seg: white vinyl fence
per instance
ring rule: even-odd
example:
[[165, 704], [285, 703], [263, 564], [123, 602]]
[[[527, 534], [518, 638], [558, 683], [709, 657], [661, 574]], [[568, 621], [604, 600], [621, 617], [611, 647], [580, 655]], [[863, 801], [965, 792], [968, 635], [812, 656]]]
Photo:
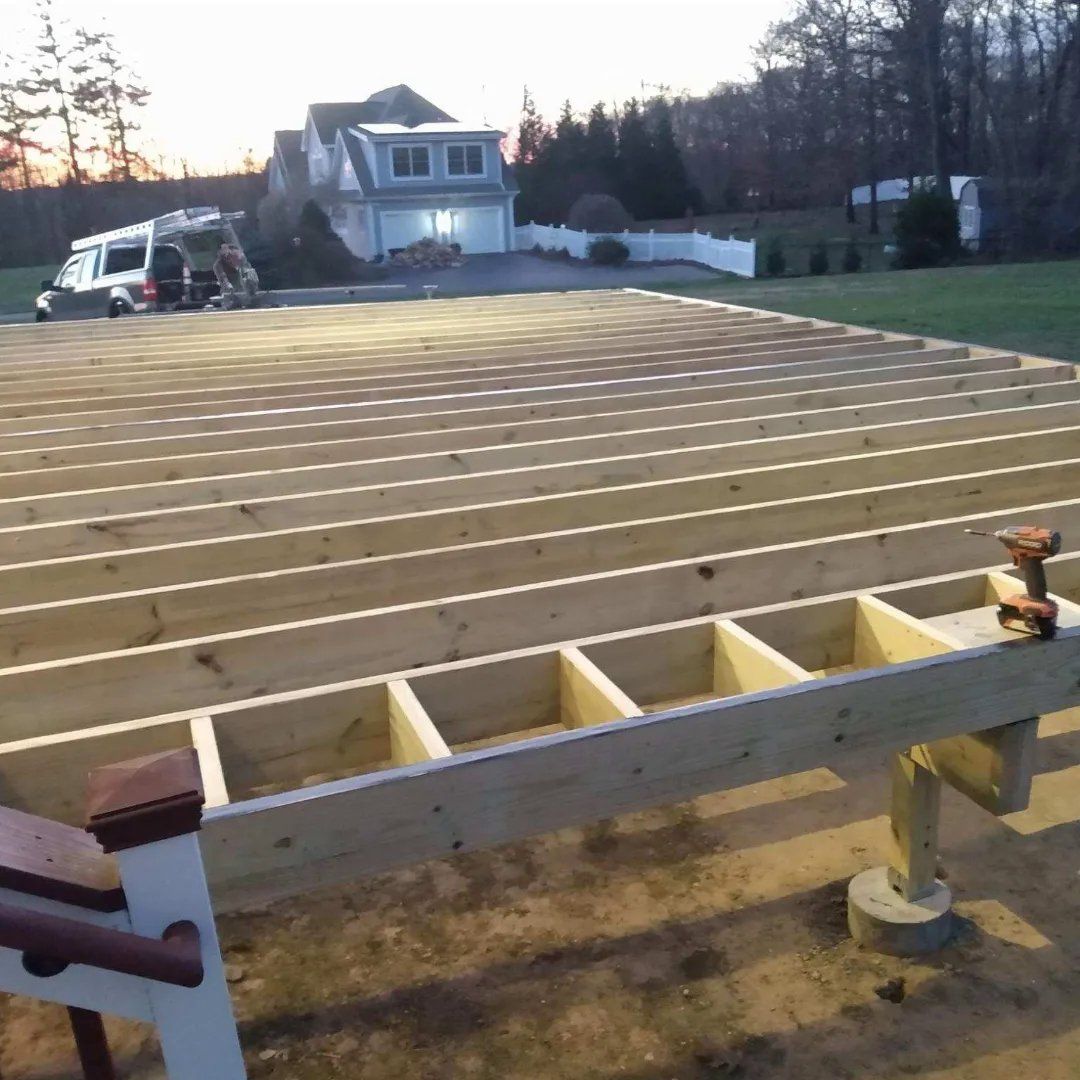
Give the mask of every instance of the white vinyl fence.
[[564, 226], [545, 226], [531, 223], [515, 228], [515, 250], [529, 250], [538, 244], [545, 249], [566, 249], [572, 257], [586, 258], [588, 243], [601, 236], [613, 236], [628, 245], [631, 261], [686, 260], [749, 278], [755, 277], [756, 241], [720, 240], [695, 230], [689, 233], [657, 233], [651, 229], [648, 233], [590, 233], [568, 229]]

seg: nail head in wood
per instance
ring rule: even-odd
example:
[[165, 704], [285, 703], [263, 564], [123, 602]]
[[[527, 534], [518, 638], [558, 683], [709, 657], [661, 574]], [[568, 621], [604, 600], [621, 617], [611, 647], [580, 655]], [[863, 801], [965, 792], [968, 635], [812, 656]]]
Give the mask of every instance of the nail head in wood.
[[93, 770], [89, 778], [87, 802], [87, 830], [93, 834], [105, 852], [118, 851], [194, 832], [199, 830], [204, 796], [197, 758], [194, 749], [184, 748], [159, 753]]

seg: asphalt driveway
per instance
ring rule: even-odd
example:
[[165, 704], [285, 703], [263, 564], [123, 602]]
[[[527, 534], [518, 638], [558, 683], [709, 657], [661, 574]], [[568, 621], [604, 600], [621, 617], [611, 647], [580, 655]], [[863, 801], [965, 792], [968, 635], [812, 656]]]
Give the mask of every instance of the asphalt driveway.
[[274, 299], [283, 304], [338, 303], [350, 300], [374, 300], [397, 299], [424, 295], [424, 285], [436, 285], [435, 296], [461, 296], [519, 292], [635, 287], [654, 288], [658, 286], [713, 281], [719, 276], [709, 269], [687, 264], [628, 264], [622, 267], [602, 267], [547, 259], [525, 253], [468, 256], [463, 267], [432, 270], [391, 267], [388, 274], [377, 286], [312, 290], [280, 290], [273, 294]]
[[[543, 258], [527, 253], [471, 255], [462, 267], [434, 270], [390, 267], [387, 276], [376, 285], [275, 291], [268, 294], [269, 302], [289, 306], [414, 298], [425, 295], [425, 286], [436, 285], [434, 296], [463, 296], [536, 291], [554, 291], [632, 287], [651, 288], [716, 280], [719, 274], [703, 267], [686, 264], [628, 264], [622, 267], [602, 267]], [[28, 313], [0, 316], [0, 323], [31, 322], [34, 316]]]

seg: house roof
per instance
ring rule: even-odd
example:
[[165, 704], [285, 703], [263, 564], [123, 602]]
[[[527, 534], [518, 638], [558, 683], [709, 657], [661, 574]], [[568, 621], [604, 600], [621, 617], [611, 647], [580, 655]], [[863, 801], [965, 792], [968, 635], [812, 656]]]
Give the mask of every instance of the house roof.
[[274, 132], [274, 147], [286, 176], [306, 176], [306, 165], [305, 154], [301, 148], [302, 130], [280, 130]]
[[373, 124], [397, 125], [401, 130], [410, 132], [422, 124], [456, 123], [455, 119], [405, 85], [400, 84], [377, 92], [364, 101], [356, 102], [318, 103], [309, 105], [309, 113], [323, 145], [333, 145], [338, 129]]
[[338, 102], [336, 103], [316, 103], [309, 105], [308, 112], [314, 124], [320, 140], [325, 145], [332, 145], [339, 129], [348, 126], [353, 126], [366, 120], [378, 119], [379, 107], [371, 105], [367, 102]]
[[368, 102], [382, 106], [382, 115], [369, 118], [374, 122], [399, 124], [406, 128], [412, 129], [422, 124], [448, 122], [456, 122], [454, 118], [404, 84], [399, 84], [374, 93], [368, 98]]
[[375, 189], [375, 184], [366, 158], [357, 136], [350, 129], [343, 129], [340, 134], [348, 157], [361, 190], [365, 194], [371, 194]]
[[450, 122], [424, 123], [411, 127], [395, 123], [366, 123], [353, 125], [366, 133], [377, 136], [384, 135], [434, 135], [445, 134], [468, 135], [503, 135], [501, 131], [495, 128], [453, 121]]

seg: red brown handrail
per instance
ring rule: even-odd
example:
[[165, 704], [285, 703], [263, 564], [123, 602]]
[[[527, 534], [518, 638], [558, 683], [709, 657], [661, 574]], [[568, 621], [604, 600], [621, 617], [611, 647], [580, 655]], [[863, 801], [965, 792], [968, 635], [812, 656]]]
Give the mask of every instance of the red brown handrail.
[[54, 965], [48, 973], [56, 974], [69, 964], [80, 964], [178, 986], [191, 988], [200, 985], [204, 976], [198, 928], [190, 921], [178, 921], [167, 927], [160, 940], [0, 903], [0, 946], [22, 951], [25, 959], [38, 958]]

